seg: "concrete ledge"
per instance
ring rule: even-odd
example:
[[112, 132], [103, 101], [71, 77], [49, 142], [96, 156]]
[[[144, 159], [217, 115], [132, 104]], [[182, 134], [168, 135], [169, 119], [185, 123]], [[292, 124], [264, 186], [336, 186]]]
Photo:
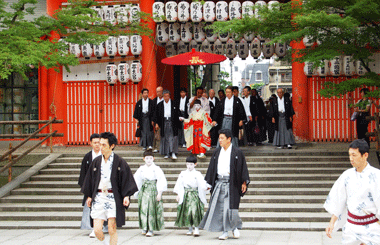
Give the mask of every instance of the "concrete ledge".
[[27, 170], [18, 176], [13, 180], [9, 183], [0, 188], [0, 198], [9, 195], [10, 192], [14, 189], [20, 186], [22, 182], [28, 181], [30, 177], [36, 174], [42, 169], [46, 167], [46, 166], [54, 161], [62, 155], [61, 153], [53, 153], [48, 156]]

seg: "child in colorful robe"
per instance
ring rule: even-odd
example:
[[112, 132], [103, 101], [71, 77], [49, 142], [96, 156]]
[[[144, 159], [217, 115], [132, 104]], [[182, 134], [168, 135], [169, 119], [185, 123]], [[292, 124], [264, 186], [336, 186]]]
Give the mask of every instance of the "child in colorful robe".
[[134, 196], [138, 198], [139, 227], [142, 229], [142, 234], [148, 237], [153, 236], [153, 231], [158, 231], [164, 228], [162, 193], [167, 190], [167, 181], [163, 172], [160, 167], [154, 164], [154, 156], [151, 150], [144, 151], [144, 158], [145, 164], [139, 167], [134, 176], [138, 189]]
[[209, 187], [201, 173], [195, 169], [197, 162], [197, 158], [193, 156], [189, 156], [186, 160], [187, 170], [181, 172], [178, 178], [175, 186], [173, 191], [178, 194], [176, 199], [178, 202], [177, 213], [177, 217], [175, 225], [179, 227], [189, 227], [187, 235], [199, 236], [199, 229], [198, 227], [204, 215], [204, 205], [207, 203], [206, 198], [206, 192], [208, 187]]
[[192, 152], [192, 154], [196, 155], [200, 158], [205, 158], [205, 152], [211, 148], [211, 144], [210, 131], [212, 127], [212, 121], [210, 117], [201, 107], [201, 103], [198, 99], [194, 104], [195, 111], [191, 112], [188, 119], [184, 119], [184, 130], [186, 145], [188, 150]]

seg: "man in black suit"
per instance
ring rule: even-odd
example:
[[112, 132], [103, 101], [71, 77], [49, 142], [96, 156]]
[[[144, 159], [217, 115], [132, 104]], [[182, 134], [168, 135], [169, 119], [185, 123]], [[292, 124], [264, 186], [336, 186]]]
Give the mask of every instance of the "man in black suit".
[[251, 90], [250, 86], [245, 86], [243, 90], [244, 97], [242, 99], [247, 117], [247, 121], [244, 125], [244, 130], [245, 140], [248, 145], [248, 146], [252, 146], [254, 141], [254, 129], [256, 125], [258, 117], [258, 113], [256, 104], [256, 100], [251, 95]]
[[256, 120], [257, 124], [258, 125], [260, 130], [258, 134], [254, 134], [254, 142], [258, 145], [262, 145], [262, 142], [266, 140], [267, 139], [266, 130], [266, 123], [267, 111], [264, 103], [262, 99], [259, 95], [256, 89], [252, 89], [251, 94], [252, 94], [252, 98], [257, 108], [257, 116], [258, 116]]
[[[216, 107], [220, 101], [216, 96], [215, 98], [215, 91], [212, 89], [210, 89], [209, 92], [209, 96], [210, 112], [210, 116], [213, 121], [215, 120], [215, 117]], [[218, 139], [218, 132], [219, 128], [217, 127], [213, 127], [210, 132], [211, 142], [211, 146], [214, 147], [217, 145]]]
[[141, 133], [140, 142], [140, 146], [142, 146], [144, 150], [149, 149], [147, 150], [152, 149], [153, 143], [153, 122], [154, 110], [153, 101], [148, 97], [149, 95], [149, 90], [145, 88], [143, 88], [141, 92], [142, 94], [142, 99], [139, 100], [136, 104], [133, 116], [136, 120], [140, 127]]
[[[153, 99], [153, 106], [154, 114], [156, 109], [156, 108], [158, 104], [162, 101], [163, 101], [163, 87], [159, 86], [156, 90], [157, 97]], [[154, 131], [153, 148], [154, 148], [153, 151], [154, 153], [158, 152], [158, 150], [160, 147], [160, 129], [155, 129], [158, 127], [155, 127]]]
[[180, 122], [180, 126], [178, 134], [178, 140], [179, 146], [184, 147], [186, 147], [186, 142], [184, 136], [184, 129], [183, 120], [188, 118], [189, 114], [188, 113], [188, 109], [189, 97], [187, 96], [187, 92], [186, 88], [181, 88], [180, 91], [180, 98], [175, 103], [179, 111]]

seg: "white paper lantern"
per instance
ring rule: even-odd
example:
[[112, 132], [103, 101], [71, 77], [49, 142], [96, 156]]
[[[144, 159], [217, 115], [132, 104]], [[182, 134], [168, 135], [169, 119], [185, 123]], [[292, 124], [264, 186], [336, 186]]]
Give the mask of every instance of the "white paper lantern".
[[[213, 29], [205, 28], [206, 39], [212, 44], [216, 41], [218, 37], [217, 34], [214, 33]], [[207, 23], [209, 24], [206, 24], [206, 27], [210, 25], [211, 25], [211, 23]]]
[[323, 65], [318, 67], [317, 68], [316, 72], [318, 76], [322, 77], [326, 77], [329, 73], [329, 61], [327, 60], [322, 60]]
[[261, 47], [261, 43], [259, 39], [257, 38], [255, 38], [252, 42], [250, 46], [250, 50], [251, 56], [255, 59], [259, 58], [261, 55], [262, 50]]
[[104, 17], [105, 21], [106, 21], [113, 25], [116, 25], [117, 21], [116, 18], [116, 14], [115, 9], [113, 5], [109, 5], [104, 8]]
[[139, 35], [132, 35], [130, 38], [131, 52], [135, 57], [140, 55], [142, 52], [142, 37]]
[[304, 74], [307, 76], [312, 76], [316, 74], [316, 72], [315, 68], [313, 68], [314, 63], [312, 62], [305, 62], [304, 65]]
[[212, 53], [212, 49], [211, 45], [208, 41], [207, 39], [203, 41], [201, 47], [202, 52]]
[[260, 9], [262, 9], [265, 5], [266, 7], [266, 2], [261, 0], [257, 1], [255, 3], [256, 10], [255, 8], [255, 16], [258, 20], [259, 19], [261, 18], [260, 13]]
[[86, 57], [84, 58], [89, 59], [93, 54], [93, 48], [92, 44], [83, 44], [85, 45], [81, 45], [81, 50], [83, 57]]
[[333, 58], [335, 59], [330, 60], [330, 75], [334, 76], [338, 76], [342, 75], [342, 60], [340, 56], [337, 56]]
[[106, 44], [106, 54], [111, 57], [115, 56], [117, 52], [117, 38], [112, 36], [111, 36], [107, 39]]
[[186, 43], [189, 43], [192, 39], [192, 35], [193, 37], [192, 31], [193, 27], [191, 22], [181, 23], [181, 40]]
[[183, 53], [189, 52], [189, 44], [184, 42], [185, 41], [181, 41], [177, 44], [178, 52], [176, 53], [180, 54], [184, 54]]
[[238, 43], [237, 48], [238, 54], [241, 59], [244, 60], [248, 57], [249, 53], [249, 46], [248, 42], [244, 39], [243, 39]]
[[69, 43], [69, 47], [70, 53], [76, 56], [76, 57], [80, 57], [81, 53], [80, 45], [78, 44], [73, 43]]
[[279, 2], [274, 0], [273, 1], [269, 1], [268, 4], [268, 9], [272, 10], [275, 9], [279, 9], [280, 7]]
[[102, 43], [98, 45], [94, 45], [93, 47], [94, 51], [94, 55], [99, 59], [102, 59], [100, 58], [104, 57], [105, 53], [105, 42]]
[[202, 5], [200, 1], [196, 2], [191, 2], [190, 7], [190, 16], [192, 21], [197, 23], [198, 22], [202, 21], [203, 17], [202, 15], [203, 13], [202, 9]]
[[199, 52], [200, 50], [200, 45], [198, 45], [198, 44], [195, 40], [191, 40], [191, 41], [189, 45], [189, 50], [196, 49], [194, 50]]
[[263, 56], [267, 59], [271, 58], [273, 56], [274, 52], [274, 46], [273, 44], [269, 44], [270, 40], [267, 40], [263, 43], [262, 48]]
[[159, 42], [164, 44], [168, 42], [169, 40], [169, 27], [167, 23], [162, 22], [162, 23], [157, 24], [156, 35]]
[[127, 56], [129, 52], [129, 48], [130, 44], [129, 40], [129, 36], [120, 36], [117, 38], [117, 42], [118, 52], [120, 56]]
[[178, 20], [178, 7], [176, 2], [174, 1], [167, 1], [165, 5], [165, 10], [166, 20], [169, 22], [174, 22]]
[[215, 13], [215, 3], [212, 1], [207, 1], [204, 3], [203, 10], [203, 17], [206, 22], [213, 22], [215, 19], [216, 18]]
[[225, 46], [218, 38], [215, 42], [213, 48], [214, 46], [213, 53], [215, 54], [224, 55]]
[[65, 39], [66, 38], [60, 38], [58, 42], [59, 42], [65, 45], [66, 46], [66, 50], [62, 52], [64, 52], [66, 54], [68, 54], [70, 49], [70, 45], [69, 44]]
[[241, 3], [238, 1], [231, 1], [229, 4], [229, 16], [230, 20], [237, 19], [241, 19]]
[[129, 19], [131, 23], [136, 22], [140, 22], [140, 18], [139, 13], [140, 13], [140, 9], [139, 5], [135, 4], [130, 8], [129, 17]]
[[130, 77], [130, 69], [128, 64], [126, 63], [121, 63], [118, 65], [118, 69], [117, 76], [120, 83], [125, 84], [129, 81]]
[[355, 75], [356, 72], [354, 62], [352, 58], [352, 56], [343, 56], [343, 72], [345, 76], [351, 76]]
[[236, 45], [235, 41], [233, 39], [229, 39], [226, 44], [226, 46], [225, 55], [231, 60], [235, 58], [237, 54]]
[[252, 33], [245, 33], [243, 36], [245, 40], [249, 43], [251, 43], [253, 40], [255, 36], [255, 33], [251, 32]]
[[223, 43], [225, 43], [229, 40], [230, 36], [229, 33], [219, 33], [218, 35], [218, 39]]
[[204, 31], [204, 24], [202, 23], [194, 23], [194, 40], [199, 44], [203, 42], [206, 38], [206, 35]]
[[185, 1], [182, 1], [178, 3], [178, 21], [182, 22], [186, 22], [190, 20], [190, 5], [189, 3]]
[[117, 66], [113, 64], [108, 64], [106, 67], [106, 80], [109, 85], [113, 86], [117, 81]]
[[278, 58], [283, 58], [286, 54], [287, 48], [287, 44], [285, 43], [276, 43], [275, 46], [275, 54], [276, 54]]
[[367, 72], [367, 71], [363, 65], [362, 64], [360, 60], [359, 60], [355, 62], [356, 72], [359, 76], [362, 76], [366, 74]]
[[165, 11], [165, 4], [162, 2], [154, 2], [152, 8], [152, 14], [154, 22], [158, 23], [162, 23], [160, 22], [164, 21]]
[[96, 21], [95, 20], [94, 25], [98, 25], [102, 24], [102, 23], [104, 20], [104, 11], [102, 7], [103, 6], [97, 6], [92, 8], [96, 11], [97, 15], [97, 16], [100, 20], [101, 21]]
[[116, 13], [116, 17], [118, 24], [127, 24], [129, 21], [128, 15], [130, 6], [125, 4], [123, 4], [116, 8], [115, 9]]
[[133, 83], [139, 83], [142, 79], [142, 66], [140, 62], [140, 61], [136, 60], [138, 61], [133, 61], [130, 66], [130, 77]]
[[243, 38], [243, 36], [239, 34], [236, 33], [231, 35], [232, 36], [232, 40], [233, 38], [236, 43], [240, 42]]
[[245, 17], [249, 17], [254, 15], [254, 11], [253, 6], [254, 8], [254, 3], [251, 1], [244, 1], [242, 4], [242, 15], [243, 19]]
[[169, 26], [169, 40], [173, 43], [178, 43], [181, 39], [181, 27], [179, 23], [170, 23]]
[[177, 55], [176, 47], [175, 44], [170, 41], [165, 45], [165, 49], [166, 57], [170, 57], [172, 56]]
[[225, 1], [218, 1], [216, 4], [216, 20], [219, 21], [227, 21], [229, 16], [228, 15], [228, 3]]
[[306, 36], [303, 38], [303, 42], [306, 47], [310, 47], [313, 46], [314, 42], [313, 40], [312, 42], [312, 37], [310, 36]]

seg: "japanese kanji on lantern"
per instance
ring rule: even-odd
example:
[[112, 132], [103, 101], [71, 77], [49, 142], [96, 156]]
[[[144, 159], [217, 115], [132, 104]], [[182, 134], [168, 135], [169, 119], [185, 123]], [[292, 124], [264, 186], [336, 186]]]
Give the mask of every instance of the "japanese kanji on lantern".
[[152, 12], [153, 20], [157, 23], [162, 23], [160, 22], [164, 21], [165, 11], [165, 4], [160, 0], [156, 0], [152, 7]]
[[138, 4], [133, 4], [131, 8], [130, 7], [129, 16], [129, 20], [131, 23], [136, 22], [140, 22], [140, 17], [139, 12], [140, 14], [140, 8]]
[[356, 74], [355, 66], [354, 63], [354, 59], [353, 61], [352, 56], [343, 56], [343, 72], [345, 76], [352, 76]]
[[178, 43], [181, 39], [181, 31], [180, 24], [178, 23], [169, 23], [169, 41], [171, 41], [173, 43]]
[[85, 56], [85, 59], [90, 59], [90, 58], [93, 54], [93, 45], [91, 44], [85, 43], [87, 44], [81, 45], [81, 51], [84, 58]]
[[[213, 29], [207, 28], [205, 28], [206, 39], [209, 40], [207, 41], [211, 43], [209, 44], [213, 44], [216, 41], [218, 37], [216, 33], [214, 33]], [[211, 23], [206, 23], [206, 27], [211, 25]]]
[[192, 40], [189, 45], [189, 50], [195, 49], [196, 51], [200, 51], [200, 45], [198, 45], [198, 43], [194, 40]]
[[356, 61], [355, 62], [356, 73], [360, 76], [362, 76], [366, 74], [367, 72], [367, 71], [360, 60]]
[[218, 33], [218, 38], [222, 43], [226, 43], [229, 39], [230, 36], [229, 33]]
[[266, 2], [264, 1], [258, 0], [260, 1], [256, 1], [255, 4], [255, 16], [258, 20], [259, 19], [261, 18], [260, 14], [260, 10], [264, 7], [266, 6]]
[[323, 65], [318, 67], [317, 66], [317, 70], [316, 72], [318, 76], [322, 77], [326, 77], [329, 73], [329, 61], [327, 60], [322, 60]]
[[312, 37], [310, 36], [306, 36], [303, 38], [303, 42], [306, 47], [311, 47], [314, 43], [314, 41], [312, 41]]
[[222, 55], [226, 54], [224, 52], [225, 48], [223, 43], [218, 39], [217, 39], [214, 44], [214, 48], [213, 53], [216, 54]]
[[169, 22], [174, 22], [178, 20], [178, 7], [176, 2], [174, 1], [167, 1], [165, 5], [165, 12], [166, 20]]
[[238, 1], [231, 1], [229, 4], [229, 16], [230, 20], [237, 19], [241, 19], [241, 3]]
[[210, 44], [207, 39], [203, 41], [202, 44], [201, 48], [202, 52], [212, 53], [212, 49]]
[[190, 4], [186, 1], [180, 1], [178, 4], [178, 21], [182, 22], [186, 22], [190, 20]]
[[80, 45], [78, 44], [73, 43], [69, 43], [69, 49], [70, 53], [76, 56], [76, 57], [80, 57], [81, 53]]
[[142, 66], [140, 62], [141, 61], [136, 60], [132, 62], [130, 66], [130, 77], [133, 83], [137, 84], [138, 83], [142, 80]]
[[206, 38], [204, 30], [204, 24], [200, 22], [201, 23], [194, 23], [194, 39], [197, 43], [201, 44]]
[[256, 35], [252, 32], [248, 33], [245, 33], [243, 36], [244, 39], [249, 43], [251, 43], [253, 40], [255, 36]]
[[166, 57], [170, 57], [178, 54], [177, 53], [177, 52], [175, 44], [170, 41], [165, 45], [165, 49]]
[[125, 84], [129, 81], [130, 77], [130, 72], [129, 65], [123, 61], [118, 65], [118, 69], [117, 76], [120, 83]]
[[116, 18], [116, 14], [115, 9], [113, 5], [108, 5], [110, 6], [104, 6], [104, 20], [108, 22], [113, 25], [116, 25], [117, 21]]
[[274, 0], [270, 1], [268, 3], [268, 9], [272, 10], [276, 8], [277, 9], [281, 8], [280, 7], [279, 2]]
[[283, 58], [286, 54], [287, 48], [287, 44], [285, 43], [276, 43], [275, 46], [275, 54], [276, 54], [278, 58]]
[[231, 60], [235, 58], [237, 54], [236, 45], [235, 41], [233, 39], [229, 39], [226, 44], [226, 46], [225, 55]]
[[132, 55], [136, 56], [135, 57], [139, 56], [142, 52], [142, 37], [139, 35], [132, 35], [130, 39], [131, 51]]
[[61, 37], [63, 38], [60, 38], [58, 42], [59, 42], [66, 46], [66, 50], [65, 53], [68, 54], [69, 52], [70, 47], [69, 44], [65, 39], [65, 37]]
[[304, 74], [307, 76], [312, 76], [316, 74], [316, 71], [314, 67], [313, 68], [314, 64], [313, 62], [304, 62]]
[[252, 42], [250, 46], [250, 52], [251, 56], [255, 59], [259, 58], [261, 55], [262, 50], [261, 47], [261, 43], [259, 39], [257, 38], [255, 38]]
[[117, 51], [117, 38], [112, 36], [111, 36], [107, 39], [106, 44], [106, 54], [111, 57], [114, 57], [116, 55]]
[[116, 8], [116, 14], [117, 22], [119, 23], [123, 23], [125, 24], [129, 22], [128, 14], [130, 6], [125, 4], [123, 4]]
[[181, 41], [177, 44], [178, 52], [176, 53], [180, 54], [184, 53], [189, 52], [189, 44], [182, 41]]
[[97, 16], [100, 20], [101, 21], [96, 21], [92, 24], [97, 25], [103, 24], [102, 23], [103, 20], [104, 22], [104, 11], [102, 7], [103, 6], [92, 6], [91, 8], [96, 11], [97, 15]]
[[213, 22], [215, 19], [216, 18], [215, 13], [215, 3], [212, 1], [207, 1], [204, 3], [203, 10], [203, 19], [207, 22]]
[[130, 44], [129, 40], [129, 36], [119, 36], [117, 39], [117, 44], [118, 52], [120, 56], [127, 56], [129, 52], [129, 48]]
[[219, 21], [227, 21], [229, 16], [228, 15], [228, 3], [225, 1], [218, 1], [216, 4], [216, 20]]
[[253, 6], [254, 8], [254, 3], [251, 1], [244, 1], [242, 4], [242, 15], [243, 19], [245, 17], [249, 17], [254, 15], [254, 11]]
[[109, 85], [113, 86], [117, 81], [117, 66], [114, 64], [108, 64], [106, 67], [106, 80]]
[[190, 7], [190, 17], [192, 21], [193, 22], [197, 22], [195, 23], [201, 22], [203, 18], [202, 14], [203, 14], [202, 8], [202, 4], [199, 0], [198, 2], [191, 2]]
[[338, 76], [342, 75], [342, 60], [340, 56], [336, 56], [334, 59], [330, 60], [330, 75], [334, 76]]
[[167, 23], [163, 22], [158, 24], [157, 23], [156, 31], [156, 35], [159, 42], [164, 44], [168, 42], [169, 40], [169, 27]]
[[244, 60], [248, 57], [249, 53], [249, 46], [248, 42], [244, 39], [241, 39], [237, 46], [237, 49], [239, 57], [243, 60]]
[[181, 33], [181, 40], [186, 43], [189, 43], [192, 39], [193, 34], [192, 33], [193, 27], [191, 22], [187, 22], [185, 23], [181, 23], [181, 29], [180, 27]]
[[100, 58], [104, 57], [105, 53], [105, 42], [100, 43], [99, 45], [95, 45], [93, 46], [94, 54], [98, 59], [102, 59]]
[[274, 52], [274, 45], [269, 43], [270, 41], [271, 40], [267, 40], [263, 43], [262, 48], [263, 56], [267, 59], [271, 58], [273, 56]]

